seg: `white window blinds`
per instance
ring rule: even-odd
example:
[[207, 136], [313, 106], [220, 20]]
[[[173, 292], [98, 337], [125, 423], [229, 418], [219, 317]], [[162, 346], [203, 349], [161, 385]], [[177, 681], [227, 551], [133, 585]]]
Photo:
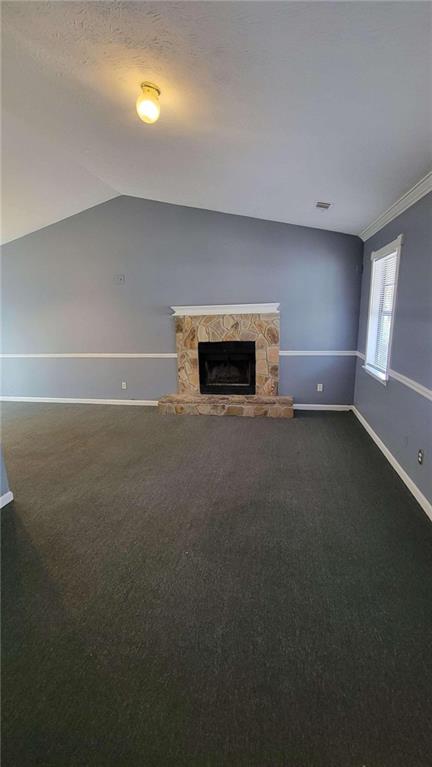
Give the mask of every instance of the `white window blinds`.
[[396, 294], [401, 238], [398, 239], [379, 251], [372, 254], [372, 266], [366, 356], [366, 366], [371, 372], [375, 372], [379, 378], [386, 381], [389, 363], [393, 321]]

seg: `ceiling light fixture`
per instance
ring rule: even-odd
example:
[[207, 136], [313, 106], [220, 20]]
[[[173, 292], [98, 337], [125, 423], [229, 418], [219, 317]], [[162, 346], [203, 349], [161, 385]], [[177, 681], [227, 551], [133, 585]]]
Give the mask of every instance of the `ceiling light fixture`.
[[160, 108], [159, 99], [161, 92], [157, 86], [148, 82], [143, 82], [141, 85], [141, 92], [136, 101], [136, 109], [139, 116], [142, 121], [148, 124], [152, 124], [158, 120], [160, 113]]

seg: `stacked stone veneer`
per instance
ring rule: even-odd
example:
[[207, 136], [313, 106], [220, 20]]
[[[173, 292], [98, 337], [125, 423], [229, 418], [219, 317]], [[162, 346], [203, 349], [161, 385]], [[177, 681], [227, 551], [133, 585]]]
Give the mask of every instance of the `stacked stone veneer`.
[[165, 415], [173, 414], [182, 415], [217, 415], [236, 416], [259, 417], [264, 416], [280, 418], [293, 418], [293, 402], [292, 397], [284, 396], [267, 397], [251, 395], [205, 395], [175, 394], [161, 398], [158, 404], [160, 412]]
[[[178, 393], [166, 396], [159, 400], [159, 411], [163, 414], [208, 415], [227, 415], [256, 417], [261, 416], [291, 418], [293, 414], [293, 399], [288, 396], [278, 397], [279, 365], [279, 341], [280, 331], [279, 314], [246, 314], [204, 315], [176, 317], [176, 340], [178, 375]], [[199, 384], [198, 343], [203, 342], [230, 341], [254, 341], [256, 354], [256, 395], [209, 395], [201, 394]]]
[[198, 342], [225, 341], [255, 341], [256, 349], [256, 394], [274, 396], [278, 394], [280, 321], [278, 314], [232, 314], [228, 315], [211, 315], [176, 317], [176, 341], [178, 372], [178, 393], [199, 394]]

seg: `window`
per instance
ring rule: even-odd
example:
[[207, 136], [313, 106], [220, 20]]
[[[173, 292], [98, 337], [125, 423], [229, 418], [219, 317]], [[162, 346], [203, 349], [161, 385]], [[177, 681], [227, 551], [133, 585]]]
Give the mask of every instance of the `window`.
[[390, 357], [396, 295], [402, 235], [400, 235], [397, 239], [378, 251], [371, 253], [372, 263], [366, 352], [364, 369], [384, 384], [388, 379], [388, 370], [390, 366]]

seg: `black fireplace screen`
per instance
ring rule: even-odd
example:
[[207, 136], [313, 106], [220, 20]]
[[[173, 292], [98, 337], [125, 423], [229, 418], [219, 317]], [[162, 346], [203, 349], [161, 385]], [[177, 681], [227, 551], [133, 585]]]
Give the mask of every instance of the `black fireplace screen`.
[[228, 342], [198, 342], [200, 392], [204, 394], [255, 394], [255, 342], [245, 341], [232, 341]]

